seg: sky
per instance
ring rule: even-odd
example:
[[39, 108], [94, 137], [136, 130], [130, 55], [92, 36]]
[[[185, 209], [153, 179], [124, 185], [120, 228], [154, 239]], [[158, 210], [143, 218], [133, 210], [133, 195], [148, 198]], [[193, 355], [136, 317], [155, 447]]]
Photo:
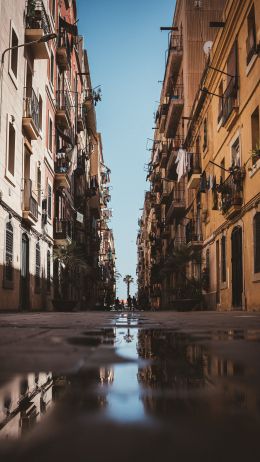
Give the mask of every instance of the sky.
[[[160, 96], [161, 87], [165, 66], [165, 53], [167, 48], [168, 32], [160, 32], [160, 26], [171, 26], [175, 4], [174, 0], [78, 0], [79, 33], [84, 36], [84, 43], [88, 53], [92, 83], [92, 88], [101, 85], [102, 101], [96, 106], [98, 131], [102, 133], [103, 152], [106, 165], [111, 169], [112, 200], [110, 204], [113, 210], [113, 217], [109, 225], [113, 229], [115, 238], [117, 271], [122, 275], [117, 284], [117, 294], [120, 298], [126, 298], [126, 286], [123, 282], [123, 277], [128, 273], [136, 279], [138, 218], [141, 216], [145, 191], [149, 189], [144, 166], [150, 161], [150, 155], [148, 138], [153, 139], [154, 116]], [[135, 284], [130, 287], [132, 296], [137, 289]]]

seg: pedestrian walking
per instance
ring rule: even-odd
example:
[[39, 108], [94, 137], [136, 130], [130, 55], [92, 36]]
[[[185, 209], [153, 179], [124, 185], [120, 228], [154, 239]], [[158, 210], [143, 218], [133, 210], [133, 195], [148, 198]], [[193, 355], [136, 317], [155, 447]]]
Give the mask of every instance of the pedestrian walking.
[[127, 299], [128, 309], [131, 310], [132, 308], [132, 299], [130, 295], [129, 295]]
[[135, 296], [134, 295], [132, 299], [133, 311], [137, 309], [137, 301]]
[[118, 310], [119, 310], [120, 306], [120, 301], [118, 297], [115, 299], [115, 309]]

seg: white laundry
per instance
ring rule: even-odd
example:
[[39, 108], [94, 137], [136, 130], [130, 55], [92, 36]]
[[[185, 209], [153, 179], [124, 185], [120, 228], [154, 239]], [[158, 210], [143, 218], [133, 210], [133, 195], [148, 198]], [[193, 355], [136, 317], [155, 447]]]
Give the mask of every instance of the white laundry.
[[179, 182], [183, 176], [187, 173], [188, 164], [187, 153], [185, 149], [180, 148], [178, 152], [177, 157], [175, 163], [177, 164], [176, 171], [178, 177], [177, 181]]

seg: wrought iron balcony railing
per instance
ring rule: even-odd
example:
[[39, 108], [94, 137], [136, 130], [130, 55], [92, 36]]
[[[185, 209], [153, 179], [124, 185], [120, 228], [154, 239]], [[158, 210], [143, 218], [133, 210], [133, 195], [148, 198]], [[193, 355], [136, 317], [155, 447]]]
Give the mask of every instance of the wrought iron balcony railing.
[[72, 239], [72, 225], [70, 221], [68, 220], [61, 219], [55, 218], [54, 223], [54, 239], [60, 239], [64, 240], [68, 239]]
[[238, 80], [237, 76], [233, 76], [235, 77], [232, 77], [224, 93], [223, 98], [223, 116], [222, 123], [225, 124], [232, 112], [237, 106], [238, 81]]
[[239, 209], [242, 205], [243, 201], [243, 172], [239, 170], [238, 171], [230, 175], [224, 182], [219, 185], [218, 190], [221, 194], [221, 207], [223, 214], [227, 213], [232, 206], [234, 206]]
[[62, 173], [66, 174], [68, 172], [70, 165], [69, 161], [65, 158], [62, 157], [58, 158], [57, 158], [55, 162], [55, 173], [57, 173], [62, 174]]
[[181, 51], [183, 50], [183, 39], [182, 35], [178, 35], [173, 33], [172, 35], [171, 33], [170, 43], [170, 47], [169, 45], [170, 50]]
[[47, 14], [42, 0], [27, 0], [26, 5], [25, 21], [25, 25], [26, 29], [42, 29], [46, 35], [51, 32], [50, 20]]
[[23, 117], [32, 119], [35, 126], [38, 131], [39, 129], [39, 121], [40, 123], [39, 114], [39, 102], [33, 89], [33, 88], [29, 87], [25, 87], [24, 90], [24, 102]]
[[195, 174], [200, 174], [201, 172], [201, 164], [200, 153], [192, 153], [191, 152], [189, 161], [190, 163], [188, 173], [188, 180], [190, 180], [191, 176]]
[[70, 111], [70, 102], [69, 98], [68, 91], [64, 90], [57, 90], [56, 93], [56, 109], [60, 111], [65, 111], [69, 117]]
[[29, 212], [36, 221], [38, 220], [38, 204], [36, 200], [32, 195], [32, 180], [30, 179], [24, 178], [23, 181], [23, 211], [28, 212]]
[[194, 242], [201, 242], [203, 241], [202, 234], [199, 230], [200, 227], [198, 222], [197, 224], [194, 220], [191, 220], [186, 226], [186, 243], [188, 244]]

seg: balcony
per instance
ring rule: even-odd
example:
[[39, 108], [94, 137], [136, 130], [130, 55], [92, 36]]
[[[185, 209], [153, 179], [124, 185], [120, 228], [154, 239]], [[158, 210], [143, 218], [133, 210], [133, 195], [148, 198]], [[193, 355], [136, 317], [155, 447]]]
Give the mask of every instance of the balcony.
[[176, 83], [178, 76], [182, 60], [183, 52], [183, 40], [182, 35], [178, 35], [173, 33], [171, 36], [169, 45], [168, 56], [167, 60], [165, 76], [164, 81], [165, 81], [164, 94], [168, 94], [170, 87]]
[[238, 103], [237, 99], [238, 93], [238, 84], [237, 77], [232, 77], [224, 93], [223, 98], [223, 107], [222, 126], [225, 126], [226, 129], [229, 130], [232, 128], [238, 116]]
[[166, 223], [170, 223], [171, 219], [174, 218], [179, 217], [185, 213], [186, 206], [185, 199], [185, 191], [183, 187], [183, 189], [175, 186], [171, 193], [168, 197], [166, 205]]
[[190, 189], [195, 189], [199, 186], [200, 182], [201, 173], [201, 169], [200, 154], [198, 153], [191, 153], [190, 156], [190, 164], [188, 174], [188, 183], [187, 188]]
[[55, 166], [55, 184], [56, 188], [60, 188], [58, 187], [69, 189], [70, 187], [70, 180], [68, 174], [68, 172], [70, 165], [68, 161], [65, 156], [65, 153], [58, 153], [56, 157]]
[[167, 115], [168, 109], [168, 98], [164, 98], [164, 104], [163, 102], [160, 106], [159, 115], [159, 121], [158, 125], [159, 129], [159, 132], [162, 133], [164, 132]]
[[59, 34], [59, 38], [56, 50], [56, 61], [61, 71], [68, 71], [70, 68], [71, 56], [71, 52], [70, 45], [67, 34], [64, 30], [64, 32]]
[[22, 126], [24, 131], [30, 140], [36, 140], [39, 135], [39, 103], [34, 91], [32, 88], [24, 87], [24, 104], [23, 111]]
[[162, 180], [162, 189], [160, 199], [160, 203], [163, 204], [167, 203], [167, 201], [168, 197], [172, 190], [172, 182], [170, 182], [166, 180]]
[[71, 243], [72, 239], [72, 228], [71, 221], [62, 219], [55, 218], [54, 223], [54, 236], [55, 244], [58, 245], [67, 245]]
[[83, 108], [84, 107], [80, 107], [78, 112], [77, 121], [77, 132], [79, 133], [85, 129], [85, 114]]
[[178, 127], [184, 104], [183, 95], [183, 84], [179, 84], [174, 87], [173, 92], [170, 98], [169, 106], [168, 111], [165, 127], [165, 136], [168, 138], [174, 138]]
[[[51, 28], [49, 18], [47, 14], [42, 0], [27, 0], [25, 16], [25, 42], [29, 42], [39, 40], [45, 35], [51, 33]], [[34, 59], [49, 59], [49, 51], [47, 42], [41, 42], [30, 45], [30, 47]]]
[[254, 55], [257, 54], [257, 50], [255, 33], [251, 32], [249, 36], [247, 37], [246, 42], [246, 49], [247, 55], [246, 62], [248, 66], [250, 62]]
[[171, 226], [169, 225], [164, 224], [162, 229], [161, 230], [161, 235], [163, 239], [168, 239], [171, 235]]
[[69, 99], [68, 92], [63, 90], [58, 90], [56, 93], [56, 124], [63, 129], [69, 129], [71, 124], [70, 123], [70, 103]]
[[168, 148], [167, 143], [161, 143], [161, 146], [159, 151], [160, 167], [161, 168], [165, 168], [167, 166], [168, 158]]
[[236, 172], [232, 174], [219, 186], [218, 190], [221, 194], [221, 201], [222, 203], [221, 208], [222, 212], [226, 219], [230, 219], [240, 212], [242, 207], [243, 201], [243, 173], [241, 169]]
[[35, 225], [38, 220], [38, 203], [34, 197], [32, 195], [32, 181], [29, 179], [23, 179], [23, 184], [22, 193], [23, 193], [22, 200], [22, 217], [25, 222], [29, 225]]
[[190, 220], [188, 224], [186, 226], [186, 242], [187, 246], [192, 247], [193, 249], [202, 247], [203, 241], [203, 239], [201, 231], [199, 231], [200, 227], [200, 223], [193, 220]]

